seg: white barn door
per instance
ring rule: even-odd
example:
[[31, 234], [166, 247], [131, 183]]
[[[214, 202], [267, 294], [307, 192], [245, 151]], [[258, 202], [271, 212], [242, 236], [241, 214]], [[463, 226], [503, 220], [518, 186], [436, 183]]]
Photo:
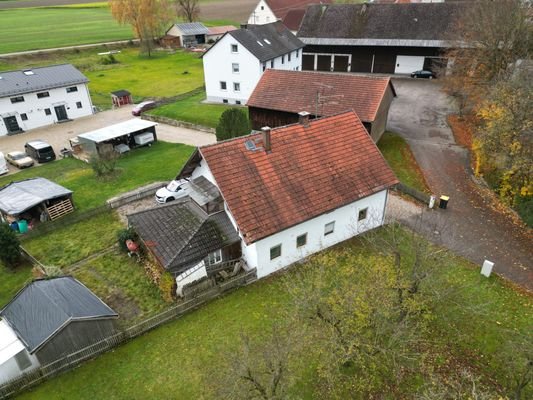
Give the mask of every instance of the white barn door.
[[395, 73], [401, 74], [405, 74], [413, 72], [418, 70], [422, 70], [424, 65], [425, 57], [423, 56], [403, 56], [397, 55], [396, 60]]

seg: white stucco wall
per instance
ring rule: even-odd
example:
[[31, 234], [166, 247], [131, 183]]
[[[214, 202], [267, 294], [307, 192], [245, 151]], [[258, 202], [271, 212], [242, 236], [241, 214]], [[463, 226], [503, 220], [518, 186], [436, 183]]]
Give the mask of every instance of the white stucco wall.
[[[16, 116], [17, 121], [20, 128], [25, 131], [39, 127], [52, 124], [58, 121], [54, 108], [56, 106], [64, 105], [69, 119], [75, 119], [84, 116], [91, 115], [93, 111], [92, 103], [87, 86], [84, 84], [70, 85], [67, 87], [76, 86], [79, 90], [76, 92], [67, 93], [66, 87], [44, 90], [38, 92], [48, 92], [50, 97], [38, 98], [36, 92], [13, 96], [0, 98], [0, 135], [7, 135], [7, 129], [3, 117]], [[12, 104], [10, 98], [23, 96], [25, 101]], [[20, 114], [27, 114], [27, 120], [23, 121]], [[50, 109], [50, 115], [45, 115], [45, 109]], [[78, 109], [76, 103], [81, 102], [82, 107]]]
[[[239, 100], [243, 106], [248, 100], [263, 73], [263, 64], [250, 52], [229, 34], [227, 34], [212, 47], [203, 57], [204, 75], [207, 101], [221, 103], [227, 100], [229, 104], [236, 104]], [[290, 70], [301, 70], [302, 56], [302, 48], [297, 51], [290, 52], [290, 56], [291, 60], [289, 62], [289, 53], [265, 62], [265, 69], [272, 68]], [[231, 51], [231, 44], [238, 45], [238, 52], [235, 53]], [[234, 82], [240, 83], [240, 91], [234, 91]], [[239, 72], [233, 72], [233, 64], [239, 64]], [[221, 89], [220, 82], [226, 82], [226, 90]]]
[[260, 0], [255, 8], [250, 15], [248, 20], [248, 24], [254, 24], [259, 25], [266, 24], [277, 21], [277, 19], [275, 15], [267, 4], [265, 0]]
[[177, 286], [176, 291], [176, 295], [181, 297], [183, 295], [182, 291], [184, 286], [189, 283], [199, 280], [205, 277], [207, 277], [207, 273], [205, 264], [203, 260], [201, 262], [188, 270], [184, 272], [176, 277], [176, 282]]
[[[0, 320], [0, 385], [10, 380], [18, 377], [24, 373], [41, 366], [37, 358], [37, 357], [28, 353], [24, 345], [13, 330], [5, 320]], [[22, 371], [21, 371], [16, 361], [15, 357], [19, 352], [24, 352], [32, 364]]]
[[[367, 230], [382, 225], [383, 221], [383, 214], [387, 197], [387, 190], [375, 194], [307, 221], [261, 240], [248, 246], [243, 243], [242, 247], [243, 255], [249, 266], [256, 268], [258, 278], [264, 277], [312, 254], [357, 235]], [[278, 244], [282, 244], [281, 256], [270, 261], [270, 249]], [[296, 244], [296, 238], [307, 232], [307, 244], [298, 248]], [[326, 236], [324, 234], [325, 225], [335, 220], [334, 232]], [[359, 211], [368, 207], [366, 220], [357, 222]]]

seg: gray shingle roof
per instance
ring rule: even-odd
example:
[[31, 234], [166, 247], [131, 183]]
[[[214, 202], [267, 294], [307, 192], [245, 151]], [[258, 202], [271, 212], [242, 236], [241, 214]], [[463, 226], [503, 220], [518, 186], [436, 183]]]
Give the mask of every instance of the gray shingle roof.
[[0, 211], [10, 215], [17, 215], [45, 201], [68, 195], [73, 192], [47, 179], [38, 177], [16, 182], [11, 182], [0, 189]]
[[90, 82], [83, 74], [71, 64], [63, 64], [44, 67], [13, 71], [6, 71], [0, 72], [0, 97], [10, 96], [50, 89]]
[[188, 23], [176, 24], [176, 27], [181, 31], [183, 35], [189, 36], [190, 35], [197, 35], [208, 34], [209, 32], [208, 28], [205, 27], [202, 23], [198, 22], [191, 22], [193, 23]]
[[139, 212], [128, 216], [128, 222], [159, 260], [165, 269], [175, 273], [179, 273], [187, 269], [193, 264], [202, 260], [211, 252], [240, 241], [239, 237], [225, 212], [223, 211], [208, 215], [189, 198], [181, 201]]
[[[382, 39], [430, 41], [441, 41], [446, 40], [447, 34], [460, 14], [465, 8], [463, 3], [444, 3], [380, 4], [350, 4], [314, 5], [309, 7], [298, 31], [298, 38], [317, 38]], [[306, 43], [310, 42], [304, 39]]]
[[261, 61], [266, 61], [280, 56], [304, 47], [304, 43], [291, 33], [289, 29], [284, 26], [280, 21], [263, 25], [248, 25], [248, 29], [240, 29], [227, 33], [232, 36], [256, 57]]
[[88, 319], [114, 318], [118, 316], [114, 311], [82, 284], [72, 277], [62, 277], [54, 279], [33, 281], [21, 290], [0, 312], [0, 316], [6, 320], [25, 344], [30, 352], [34, 351], [51, 338], [65, 324], [71, 320]]

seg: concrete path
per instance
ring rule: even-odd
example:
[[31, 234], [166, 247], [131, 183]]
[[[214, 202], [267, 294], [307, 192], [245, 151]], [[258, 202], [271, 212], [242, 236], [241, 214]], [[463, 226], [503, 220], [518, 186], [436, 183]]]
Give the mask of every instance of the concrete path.
[[[6, 136], [0, 136], [0, 151], [4, 153], [17, 150], [24, 151], [24, 144], [28, 141], [34, 139], [41, 139], [46, 141], [51, 144], [58, 155], [60, 148], [70, 148], [69, 139], [86, 132], [101, 128], [133, 118], [137, 118], [131, 115], [131, 110], [134, 106], [125, 106], [118, 109], [100, 112], [96, 114], [64, 123], [52, 125], [45, 127], [32, 130], [18, 135]], [[189, 129], [162, 124], [159, 124], [156, 128], [156, 132], [159, 140], [175, 143], [182, 143], [193, 146], [200, 146], [216, 142], [215, 135]], [[10, 166], [10, 174], [19, 170]]]
[[443, 194], [450, 196], [449, 209], [424, 213], [421, 220], [413, 215], [406, 215], [400, 218], [431, 239], [439, 235], [439, 241], [455, 252], [480, 265], [485, 258], [496, 263], [494, 271], [525, 288], [533, 292], [533, 237], [532, 230], [525, 228], [514, 222], [513, 217], [502, 211], [493, 193], [476, 182], [470, 167], [468, 151], [456, 144], [452, 133], [446, 122], [446, 116], [455, 110], [448, 96], [441, 92], [439, 82], [415, 80], [393, 80], [398, 96], [391, 106], [388, 124], [388, 129], [401, 135], [407, 140], [417, 161], [421, 168], [432, 191], [439, 196]]

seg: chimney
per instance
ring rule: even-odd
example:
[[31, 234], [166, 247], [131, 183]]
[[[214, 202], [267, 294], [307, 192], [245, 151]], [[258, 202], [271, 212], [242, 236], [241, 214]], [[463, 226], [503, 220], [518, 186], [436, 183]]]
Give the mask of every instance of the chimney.
[[309, 125], [309, 123], [310, 113], [306, 111], [303, 111], [298, 113], [299, 117], [299, 123], [305, 127], [307, 128]]
[[271, 128], [267, 126], [261, 128], [262, 132], [263, 147], [264, 147], [266, 153], [270, 153], [271, 151]]
[[244, 24], [240, 24], [240, 28], [242, 29], [246, 29], [248, 28], [248, 24], [246, 23], [242, 23]]

